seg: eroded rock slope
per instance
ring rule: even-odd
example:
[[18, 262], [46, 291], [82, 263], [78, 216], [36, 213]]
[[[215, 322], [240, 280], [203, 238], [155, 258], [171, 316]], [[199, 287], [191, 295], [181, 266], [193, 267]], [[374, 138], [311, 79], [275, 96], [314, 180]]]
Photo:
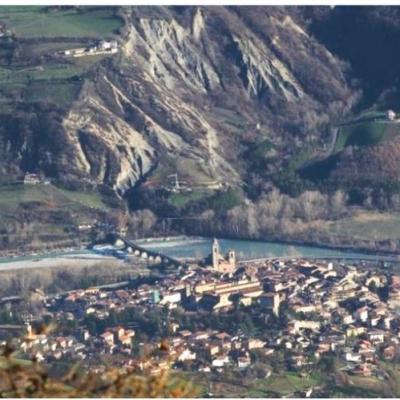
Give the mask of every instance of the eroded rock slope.
[[329, 122], [347, 112], [357, 97], [356, 90], [350, 89], [345, 76], [346, 65], [332, 54], [311, 35], [299, 9], [271, 7], [134, 7], [124, 9], [126, 24], [119, 53], [113, 58], [103, 62], [87, 76], [77, 99], [55, 127], [58, 140], [64, 145], [46, 149], [46, 143], [30, 144], [39, 148], [34, 151], [37, 162], [33, 165], [22, 162], [24, 157], [16, 141], [11, 148], [20, 155], [19, 169], [36, 169], [73, 179], [83, 179], [110, 186], [120, 194], [149, 177], [163, 178], [166, 174], [177, 172], [193, 182], [216, 181], [240, 185], [247, 173], [247, 160], [242, 156], [245, 143], [269, 138], [277, 148], [276, 163], [299, 150], [305, 142], [323, 142]]

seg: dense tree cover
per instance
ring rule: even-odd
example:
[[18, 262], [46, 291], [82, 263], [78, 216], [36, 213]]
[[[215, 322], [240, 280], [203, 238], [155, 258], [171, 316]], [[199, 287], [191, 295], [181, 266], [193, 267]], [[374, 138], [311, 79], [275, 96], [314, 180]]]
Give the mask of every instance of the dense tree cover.
[[168, 309], [154, 307], [150, 310], [140, 307], [127, 307], [126, 309], [119, 313], [112, 311], [107, 319], [101, 320], [90, 315], [85, 317], [83, 321], [83, 325], [87, 326], [89, 330], [92, 334], [98, 334], [103, 333], [106, 328], [121, 325], [125, 326], [140, 327], [137, 331], [137, 340], [140, 341], [154, 340], [161, 339], [169, 335]]
[[[216, 191], [210, 195], [202, 197], [198, 200], [188, 202], [185, 206], [181, 207], [174, 206], [169, 200], [173, 193], [169, 192], [164, 189], [151, 190], [140, 187], [129, 195], [130, 207], [137, 212], [143, 209], [149, 209], [159, 217], [177, 217], [194, 215], [203, 212], [207, 210], [211, 210], [220, 216], [228, 210], [240, 204], [243, 199], [243, 194], [239, 188], [230, 188], [223, 190]], [[152, 219], [151, 215], [146, 211], [148, 213], [141, 216], [147, 220], [146, 225]], [[134, 214], [134, 218], [139, 215], [141, 214]]]
[[[326, 45], [328, 49], [350, 63], [352, 67], [352, 74], [360, 79], [360, 84], [363, 89], [363, 104], [369, 105], [377, 100], [380, 94], [387, 89], [391, 88], [398, 93], [398, 85], [397, 80], [399, 72], [400, 59], [396, 51], [396, 43], [400, 37], [399, 12], [398, 7], [356, 7], [335, 7], [332, 11], [327, 7], [307, 7], [304, 11], [308, 14], [311, 31]], [[392, 107], [399, 105], [397, 96], [391, 96], [391, 100], [396, 102]], [[390, 60], [390, 62], [383, 62], [383, 60]]]
[[[213, 329], [224, 331], [233, 335], [240, 332], [250, 336], [260, 333], [260, 324], [264, 322], [259, 318], [259, 314], [250, 313], [245, 310], [237, 309], [233, 312], [220, 314], [205, 312], [188, 313], [178, 309], [170, 311], [166, 308], [160, 307], [155, 307], [149, 310], [139, 306], [127, 307], [123, 312], [111, 312], [108, 318], [102, 320], [89, 315], [84, 318], [83, 323], [94, 334], [101, 334], [107, 327], [121, 325], [141, 328], [136, 332], [140, 341], [144, 341], [158, 339], [169, 336], [171, 332], [170, 320], [177, 321], [181, 330], [192, 330], [190, 331]], [[207, 314], [207, 318], [203, 317]]]
[[256, 238], [284, 231], [288, 233], [296, 229], [296, 225], [302, 224], [319, 219], [336, 219], [342, 217], [347, 214], [346, 201], [346, 196], [344, 192], [338, 191], [330, 195], [325, 195], [317, 191], [309, 191], [303, 192], [298, 198], [293, 198], [280, 192], [279, 190], [273, 190], [268, 193], [261, 196], [258, 201], [239, 205], [229, 210], [225, 214], [225, 218], [221, 221], [215, 221], [213, 210], [208, 210], [202, 214], [203, 218], [201, 222], [204, 229], [220, 229], [227, 233], [237, 237], [247, 237]]

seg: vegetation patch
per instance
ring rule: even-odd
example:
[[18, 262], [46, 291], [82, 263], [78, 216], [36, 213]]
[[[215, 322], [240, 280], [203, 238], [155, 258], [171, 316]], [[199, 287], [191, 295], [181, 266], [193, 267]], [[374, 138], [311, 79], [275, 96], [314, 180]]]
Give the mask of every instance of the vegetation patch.
[[306, 390], [310, 388], [319, 384], [320, 380], [315, 375], [311, 375], [301, 376], [296, 373], [292, 372], [288, 372], [282, 375], [275, 375], [271, 376], [267, 379], [255, 381], [255, 387], [259, 389], [263, 388], [272, 391], [276, 392], [282, 395], [292, 394], [297, 391]]
[[64, 189], [60, 189], [52, 185], [39, 184], [31, 185], [13, 184], [15, 185], [6, 185], [0, 186], [0, 210], [6, 210], [10, 211], [14, 210], [22, 203], [28, 203], [39, 202], [45, 204], [51, 205], [60, 209], [64, 209], [66, 207], [73, 206], [76, 208], [94, 208], [104, 210], [108, 208], [103, 202], [100, 195], [94, 192], [85, 192], [71, 191]]
[[226, 191], [217, 192], [212, 198], [208, 199], [208, 207], [214, 210], [218, 213], [223, 213], [232, 208], [242, 203], [243, 199], [243, 196], [238, 189], [230, 188]]
[[400, 124], [395, 123], [380, 121], [368, 122], [360, 122], [340, 128], [334, 149], [335, 153], [343, 149], [348, 146], [361, 146], [372, 145], [380, 142], [385, 137], [388, 126], [397, 126], [397, 133], [400, 132]]
[[37, 6], [27, 6], [25, 7], [15, 6], [0, 7], [0, 21], [6, 22], [8, 29], [14, 30], [17, 37], [23, 38], [46, 37], [108, 37], [122, 27], [122, 20], [115, 13], [115, 9], [112, 7], [99, 8], [95, 7], [75, 8], [59, 9]]
[[195, 190], [197, 191], [178, 193], [173, 193], [173, 194], [169, 196], [168, 200], [170, 204], [178, 208], [180, 208], [184, 207], [190, 203], [193, 202], [198, 201], [206, 196], [209, 192], [210, 191], [205, 191]]
[[28, 103], [35, 103], [39, 101], [43, 101], [56, 104], [62, 108], [66, 107], [77, 97], [81, 87], [80, 82], [74, 81], [53, 81], [50, 85], [44, 84], [41, 82], [33, 82], [27, 86], [24, 92], [24, 101]]
[[382, 240], [395, 239], [400, 239], [400, 214], [387, 212], [382, 213], [371, 211], [368, 212], [360, 211], [351, 216], [335, 221], [327, 222], [324, 227], [329, 234], [333, 236], [341, 236], [345, 235], [354, 239]]
[[78, 65], [63, 63], [58, 64], [54, 63], [46, 66], [36, 66], [38, 67], [19, 69], [20, 70], [1, 68], [0, 71], [0, 83], [26, 83], [39, 80], [48, 80], [67, 79], [84, 72], [84, 68]]

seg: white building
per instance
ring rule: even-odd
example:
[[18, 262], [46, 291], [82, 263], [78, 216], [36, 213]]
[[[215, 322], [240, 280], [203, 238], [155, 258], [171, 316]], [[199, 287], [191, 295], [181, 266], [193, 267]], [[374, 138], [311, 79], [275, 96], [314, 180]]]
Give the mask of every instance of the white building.
[[396, 118], [396, 113], [392, 110], [387, 110], [386, 114], [386, 118], [391, 121], [394, 121]]
[[212, 364], [213, 367], [222, 367], [226, 364], [229, 363], [229, 359], [228, 355], [222, 355], [213, 359]]
[[368, 319], [368, 307], [365, 306], [358, 309], [353, 313], [353, 315], [356, 320], [361, 320], [359, 321], [366, 322]]
[[26, 173], [24, 177], [24, 184], [37, 184], [41, 183], [41, 179], [40, 178], [37, 174], [31, 173]]
[[191, 361], [195, 360], [197, 356], [196, 353], [191, 351], [190, 349], [186, 348], [186, 349], [182, 351], [178, 358], [178, 361], [184, 362], [185, 361]]

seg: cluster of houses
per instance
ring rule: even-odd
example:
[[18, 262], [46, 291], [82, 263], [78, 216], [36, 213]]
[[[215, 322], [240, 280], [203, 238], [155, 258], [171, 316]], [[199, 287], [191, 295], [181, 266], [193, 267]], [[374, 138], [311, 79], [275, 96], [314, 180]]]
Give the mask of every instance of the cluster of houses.
[[27, 173], [24, 175], [23, 182], [25, 185], [29, 185], [44, 184], [48, 185], [51, 183], [49, 179], [43, 179], [40, 175], [33, 173]]
[[115, 40], [107, 41], [102, 39], [97, 45], [93, 46], [78, 48], [64, 50], [56, 54], [66, 57], [74, 57], [74, 58], [86, 56], [102, 55], [115, 54], [118, 52], [118, 42]]
[[[178, 273], [166, 275], [154, 284], [143, 284], [135, 288], [105, 290], [97, 288], [76, 290], [63, 295], [52, 296], [44, 300], [45, 313], [49, 319], [74, 321], [79, 327], [75, 335], [61, 336], [60, 332], [46, 336], [36, 336], [23, 351], [39, 351], [41, 360], [77, 356], [88, 361], [102, 354], [113, 355], [121, 366], [131, 368], [139, 358], [134, 345], [157, 345], [157, 343], [136, 343], [141, 328], [132, 321], [126, 326], [110, 326], [96, 335], [91, 335], [83, 322], [89, 316], [100, 321], [131, 308], [145, 313], [155, 308], [174, 310], [189, 317], [228, 314], [239, 309], [262, 323], [262, 328], [253, 333], [244, 333], [237, 327], [231, 326], [224, 331], [209, 328], [202, 330], [190, 330], [172, 317], [169, 310], [168, 357], [160, 353], [140, 364], [140, 368], [154, 374], [172, 358], [177, 367], [199, 371], [221, 371], [225, 368], [251, 369], [255, 352], [266, 360], [281, 352], [287, 368], [297, 370], [313, 366], [326, 356], [334, 354], [340, 361], [342, 371], [362, 376], [385, 375], [379, 368], [381, 360], [396, 361], [400, 347], [400, 315], [397, 311], [400, 300], [400, 278], [388, 269], [370, 265], [359, 267], [322, 261], [314, 262], [306, 259], [272, 260], [232, 267], [228, 264], [235, 254], [229, 253], [226, 259], [215, 253], [217, 260], [208, 267], [192, 265]], [[97, 361], [91, 367], [98, 368]], [[224, 263], [221, 271], [219, 262]]]

